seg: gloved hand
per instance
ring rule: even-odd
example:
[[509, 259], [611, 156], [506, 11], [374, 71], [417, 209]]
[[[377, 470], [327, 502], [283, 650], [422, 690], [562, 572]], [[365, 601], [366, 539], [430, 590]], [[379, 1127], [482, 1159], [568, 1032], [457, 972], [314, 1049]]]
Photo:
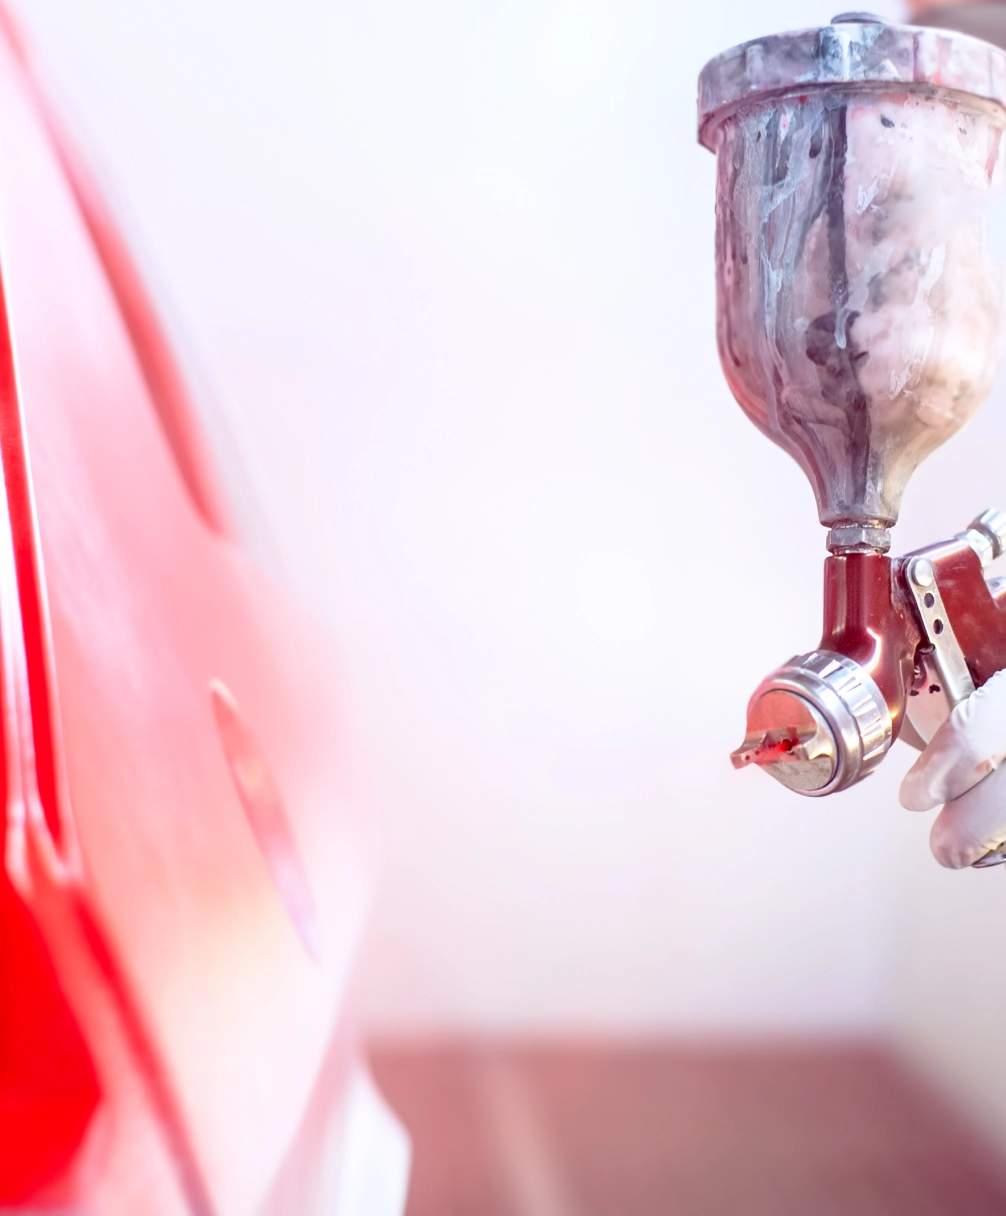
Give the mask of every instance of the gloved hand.
[[931, 848], [939, 863], [950, 868], [965, 868], [1006, 841], [1006, 767], [998, 767], [1006, 757], [1006, 670], [1002, 670], [955, 708], [904, 778], [900, 792], [901, 804], [909, 810], [926, 811], [945, 804], [933, 825], [930, 837]]

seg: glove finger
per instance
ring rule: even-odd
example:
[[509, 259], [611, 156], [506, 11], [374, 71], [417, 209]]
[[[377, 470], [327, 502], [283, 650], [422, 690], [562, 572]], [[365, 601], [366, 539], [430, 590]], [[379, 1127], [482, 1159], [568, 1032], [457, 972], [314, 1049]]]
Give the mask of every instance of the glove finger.
[[970, 865], [992, 849], [1006, 841], [1006, 766], [993, 772], [958, 798], [948, 802], [934, 822], [930, 837], [931, 851], [942, 866], [959, 869]]
[[911, 810], [928, 810], [960, 796], [979, 782], [1006, 758], [1006, 671], [1000, 671], [965, 701], [954, 707], [948, 720], [939, 727], [928, 746], [906, 775], [901, 786], [900, 797], [902, 805]]

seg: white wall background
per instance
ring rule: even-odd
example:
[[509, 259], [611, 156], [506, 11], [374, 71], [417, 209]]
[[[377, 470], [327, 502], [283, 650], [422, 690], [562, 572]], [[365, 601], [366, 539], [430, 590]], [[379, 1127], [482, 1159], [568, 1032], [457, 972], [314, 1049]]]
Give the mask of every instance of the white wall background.
[[[904, 1023], [925, 1059], [957, 1070], [947, 1029], [966, 1028], [947, 986], [991, 982], [981, 964], [1006, 909], [1001, 877], [940, 874], [924, 854], [927, 823], [899, 809], [895, 789], [911, 755], [901, 746], [868, 784], [820, 804], [796, 799], [754, 773], [730, 770], [749, 692], [770, 666], [818, 640], [823, 539], [803, 477], [746, 422], [721, 382], [713, 340], [712, 158], [694, 144], [694, 80], [706, 57], [749, 35], [828, 19], [818, 0], [714, 0], [680, 7], [661, 0], [156, 0], [24, 0], [20, 10], [157, 274], [264, 472], [271, 520], [295, 578], [326, 610], [345, 650], [378, 776], [388, 840], [384, 886], [364, 964], [365, 1003], [373, 1028], [400, 1034], [500, 1031], [869, 1032]], [[983, 505], [1005, 500], [1003, 391], [967, 434], [934, 458], [909, 489], [898, 542], [906, 548], [959, 528]], [[999, 981], [974, 1008], [1006, 1009]]]

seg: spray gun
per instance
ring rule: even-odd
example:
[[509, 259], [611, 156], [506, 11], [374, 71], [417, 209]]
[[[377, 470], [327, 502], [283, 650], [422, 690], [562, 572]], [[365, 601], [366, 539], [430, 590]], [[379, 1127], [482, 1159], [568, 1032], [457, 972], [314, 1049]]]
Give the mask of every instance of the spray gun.
[[[767, 676], [750, 699], [745, 740], [731, 756], [736, 767], [754, 764], [797, 793], [818, 797], [847, 788], [873, 771], [900, 735], [921, 746], [958, 703], [1006, 665], [1006, 580], [986, 579], [986, 567], [1006, 549], [1006, 513], [985, 511], [957, 536], [898, 558], [888, 555], [904, 489], [921, 461], [960, 429], [984, 403], [999, 365], [1004, 304], [1002, 269], [986, 248], [986, 218], [990, 200], [1006, 181], [1006, 52], [980, 40], [948, 31], [896, 26], [864, 14], [845, 14], [824, 27], [758, 39], [727, 51], [705, 66], [699, 81], [699, 140], [717, 155], [716, 252], [719, 355], [728, 384], [741, 407], [763, 433], [792, 455], [812, 482], [821, 523], [829, 529], [824, 580], [824, 630], [818, 649], [792, 659]], [[1006, 861], [998, 851], [976, 864]]]

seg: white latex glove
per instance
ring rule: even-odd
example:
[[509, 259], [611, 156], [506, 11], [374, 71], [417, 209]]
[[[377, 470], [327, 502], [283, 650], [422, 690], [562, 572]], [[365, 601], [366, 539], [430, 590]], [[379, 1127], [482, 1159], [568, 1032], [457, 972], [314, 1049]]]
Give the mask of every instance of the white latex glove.
[[998, 767], [1006, 757], [1006, 669], [997, 673], [965, 701], [957, 705], [904, 778], [900, 792], [901, 804], [909, 810], [926, 811], [945, 803], [931, 830], [930, 845], [939, 864], [952, 868], [964, 868], [1006, 841], [1006, 767]]

